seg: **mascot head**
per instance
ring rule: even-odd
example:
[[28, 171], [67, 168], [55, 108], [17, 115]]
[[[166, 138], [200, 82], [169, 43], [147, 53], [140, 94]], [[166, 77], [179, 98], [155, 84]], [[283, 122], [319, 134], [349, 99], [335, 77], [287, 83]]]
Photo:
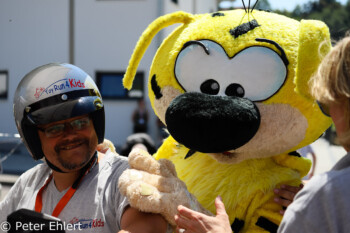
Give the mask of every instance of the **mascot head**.
[[132, 56], [123, 81], [124, 86], [130, 90], [139, 63], [150, 42], [159, 30], [176, 23], [181, 23], [162, 43], [153, 60], [149, 77], [149, 97], [155, 113], [166, 125], [170, 134], [175, 140], [189, 149], [188, 156], [198, 151], [212, 155], [217, 161], [225, 163], [237, 163], [247, 159], [268, 157], [291, 152], [316, 140], [330, 126], [331, 119], [323, 114], [310, 94], [308, 82], [323, 57], [331, 47], [328, 27], [320, 21], [310, 20], [299, 21], [273, 13], [241, 9], [207, 14], [194, 15], [183, 12], [176, 12], [160, 17], [151, 23], [140, 38]]

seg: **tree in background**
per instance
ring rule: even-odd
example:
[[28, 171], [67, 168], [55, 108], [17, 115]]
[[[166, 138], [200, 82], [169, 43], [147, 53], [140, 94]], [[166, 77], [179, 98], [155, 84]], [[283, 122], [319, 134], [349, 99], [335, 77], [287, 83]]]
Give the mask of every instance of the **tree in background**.
[[218, 9], [221, 10], [231, 10], [239, 8], [242, 9], [244, 8], [242, 1], [244, 4], [248, 9], [248, 5], [250, 9], [251, 8], [256, 4], [256, 5], [254, 9], [264, 10], [267, 11], [271, 11], [271, 7], [269, 1], [267, 0], [260, 0], [256, 3], [256, 0], [250, 0], [252, 1], [244, 0], [220, 0], [222, 1], [218, 1]]
[[280, 11], [276, 10], [275, 12], [281, 14], [300, 20], [301, 19], [315, 19], [320, 20], [326, 23], [330, 29], [330, 32], [333, 39], [338, 40], [344, 36], [346, 32], [350, 30], [350, 0], [344, 5], [341, 4], [335, 0], [320, 0], [318, 1], [310, 1], [302, 6], [298, 5], [295, 8], [292, 12], [284, 11]]
[[271, 11], [272, 10], [270, 4], [268, 0], [259, 0], [255, 8], [256, 9], [268, 11]]
[[[294, 10], [290, 12], [285, 10], [281, 11], [272, 9], [269, 0], [259, 0], [255, 8], [256, 9], [271, 11], [299, 20], [304, 19], [315, 19], [320, 20], [326, 23], [330, 29], [332, 39], [337, 40], [343, 37], [347, 31], [350, 31], [350, 0], [344, 5], [341, 4], [335, 0], [310, 0], [306, 3], [302, 5], [297, 5]], [[255, 4], [255, 0], [247, 1], [249, 0], [244, 0], [246, 7], [250, 1], [251, 7]], [[238, 3], [243, 0], [232, 0], [230, 1], [220, 1], [220, 3], [224, 2], [233, 3]], [[230, 7], [226, 8], [221, 8], [219, 3], [219, 10], [223, 10], [234, 9], [233, 5], [229, 4]], [[242, 6], [238, 8], [243, 8], [243, 4]]]

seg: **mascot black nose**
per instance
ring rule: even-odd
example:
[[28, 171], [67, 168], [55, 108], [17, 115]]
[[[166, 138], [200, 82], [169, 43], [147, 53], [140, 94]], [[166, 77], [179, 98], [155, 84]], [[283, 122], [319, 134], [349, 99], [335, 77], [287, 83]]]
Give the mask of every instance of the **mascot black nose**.
[[168, 130], [174, 139], [188, 148], [197, 151], [205, 153], [219, 153], [235, 149], [240, 147], [249, 141], [256, 133], [260, 124], [260, 114], [256, 105], [250, 100], [238, 97], [209, 95], [200, 93], [193, 93], [189, 92], [176, 97], [169, 106], [166, 112], [166, 122]]

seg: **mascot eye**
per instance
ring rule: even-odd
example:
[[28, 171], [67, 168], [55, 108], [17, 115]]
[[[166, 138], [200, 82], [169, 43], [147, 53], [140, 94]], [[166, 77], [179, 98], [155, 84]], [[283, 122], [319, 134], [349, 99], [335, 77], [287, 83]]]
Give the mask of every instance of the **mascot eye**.
[[[284, 62], [278, 53], [270, 48], [262, 46], [256, 46], [248, 47], [236, 53], [233, 57], [229, 57], [223, 47], [214, 41], [206, 40], [201, 40], [197, 41], [188, 41], [180, 52], [175, 62], [175, 77], [184, 90], [188, 92], [200, 92], [214, 95], [225, 96], [238, 96], [246, 98], [252, 101], [262, 101], [267, 99], [274, 95], [283, 85], [287, 76], [287, 68]], [[214, 81], [217, 85], [213, 86]]]
[[[213, 41], [205, 40], [201, 40], [197, 41], [190, 41], [185, 43], [184, 47], [179, 53], [175, 63], [175, 77], [184, 90], [188, 92], [200, 92], [215, 95], [219, 94], [224, 96], [224, 92], [221, 93], [220, 86], [222, 87], [221, 80], [226, 77], [223, 76], [225, 71], [220, 71], [223, 59], [227, 59], [227, 55], [221, 46]], [[216, 63], [215, 60], [219, 60]]]
[[243, 87], [241, 85], [234, 83], [235, 84], [231, 84], [226, 88], [225, 93], [228, 97], [229, 96], [244, 97], [245, 92]]
[[238, 83], [244, 87], [245, 97], [253, 101], [262, 101], [271, 97], [281, 88], [285, 81], [287, 76], [287, 67], [278, 53], [271, 49], [266, 47], [255, 46], [253, 47], [249, 47], [237, 54], [231, 60], [235, 63], [229, 68], [235, 70], [234, 77], [232, 74], [232, 79], [234, 79], [234, 83]]
[[211, 79], [209, 80], [208, 80], [201, 84], [200, 89], [202, 93], [213, 95], [217, 95], [220, 89], [219, 83], [216, 81], [212, 79]]

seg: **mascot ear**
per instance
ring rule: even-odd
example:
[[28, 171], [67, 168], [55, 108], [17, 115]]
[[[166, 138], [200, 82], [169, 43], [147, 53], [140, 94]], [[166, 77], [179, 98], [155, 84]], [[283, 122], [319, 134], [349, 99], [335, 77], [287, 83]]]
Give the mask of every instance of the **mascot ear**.
[[150, 24], [140, 37], [137, 43], [133, 53], [130, 59], [129, 64], [123, 79], [123, 83], [124, 87], [130, 90], [132, 88], [132, 84], [139, 64], [145, 52], [152, 40], [155, 35], [162, 29], [171, 25], [178, 23], [185, 23], [183, 24], [189, 23], [194, 19], [194, 15], [182, 11], [178, 11], [173, 13], [162, 16], [158, 18]]
[[325, 55], [329, 52], [331, 47], [329, 30], [326, 24], [320, 21], [316, 20], [302, 20], [300, 24], [299, 39], [298, 57], [297, 61], [296, 74], [294, 82], [296, 86], [295, 91], [299, 94], [308, 99], [312, 99], [310, 92], [309, 85], [309, 81], [312, 76], [317, 70], [318, 66]]

